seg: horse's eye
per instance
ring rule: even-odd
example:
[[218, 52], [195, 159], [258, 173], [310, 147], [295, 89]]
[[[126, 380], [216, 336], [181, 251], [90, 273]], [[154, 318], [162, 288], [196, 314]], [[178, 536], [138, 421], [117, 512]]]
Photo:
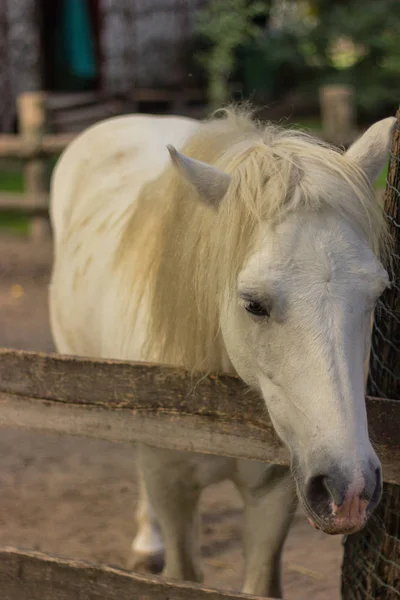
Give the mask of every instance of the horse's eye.
[[259, 302], [255, 301], [247, 301], [244, 306], [245, 310], [250, 313], [258, 317], [268, 317], [270, 314], [268, 310], [264, 305]]

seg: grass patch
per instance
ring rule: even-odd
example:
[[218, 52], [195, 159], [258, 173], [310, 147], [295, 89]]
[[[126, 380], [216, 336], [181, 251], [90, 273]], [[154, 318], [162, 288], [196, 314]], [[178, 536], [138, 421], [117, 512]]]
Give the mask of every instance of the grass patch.
[[30, 218], [28, 216], [15, 211], [1, 211], [0, 216], [0, 231], [8, 232], [10, 233], [22, 235], [27, 235], [29, 231]]
[[4, 170], [3, 168], [0, 172], [0, 191], [6, 192], [10, 192], [21, 193], [24, 191], [24, 182], [21, 168], [18, 170]]
[[[315, 134], [321, 133], [322, 129], [322, 124], [319, 118], [316, 117], [314, 118], [311, 117], [309, 118], [300, 119], [295, 121], [287, 121], [287, 126], [292, 128], [305, 130], [307, 132]], [[285, 122], [282, 122], [282, 125], [286, 127]]]
[[381, 172], [376, 180], [375, 179], [374, 185], [375, 189], [385, 189], [386, 185], [386, 181], [388, 173], [389, 161], [390, 160], [388, 160], [384, 168]]
[[[2, 161], [0, 165], [0, 192], [13, 193], [23, 193], [25, 190], [23, 172], [23, 164], [21, 163]], [[27, 235], [29, 231], [29, 216], [17, 211], [7, 210], [9, 211], [0, 211], [0, 231], [23, 235]], [[59, 157], [56, 156], [49, 159], [47, 163], [47, 179], [50, 181], [51, 174]]]
[[[2, 164], [0, 170], [0, 192], [15, 193], [24, 193], [24, 181], [22, 171], [22, 165], [18, 166], [12, 165], [8, 170], [5, 164]], [[0, 212], [0, 231], [4, 231], [22, 235], [27, 235], [29, 228], [29, 217], [16, 211], [9, 210]]]

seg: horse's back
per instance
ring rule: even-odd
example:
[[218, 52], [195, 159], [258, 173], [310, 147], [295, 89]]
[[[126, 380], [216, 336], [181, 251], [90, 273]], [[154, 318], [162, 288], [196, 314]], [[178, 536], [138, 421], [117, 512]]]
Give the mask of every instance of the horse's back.
[[[169, 117], [145, 115], [128, 115], [108, 119], [89, 128], [79, 135], [67, 148], [59, 159], [52, 178], [50, 214], [56, 244], [59, 242], [65, 227], [74, 210], [96, 210], [96, 197], [107, 195], [109, 200], [114, 200], [118, 195], [118, 204], [131, 202], [143, 184], [159, 175], [166, 166], [168, 160], [167, 143], [180, 147], [190, 135], [199, 125], [198, 121], [182, 117]], [[124, 194], [124, 188], [133, 182], [135, 190], [131, 188], [129, 194]], [[89, 203], [94, 200], [93, 208]]]
[[[134, 324], [126, 324], [118, 304], [120, 295], [113, 262], [124, 226], [133, 210], [135, 201], [144, 185], [161, 174], [168, 163], [169, 155], [165, 145], [172, 144], [179, 148], [199, 125], [199, 121], [177, 117], [159, 117], [132, 115], [109, 119], [90, 128], [78, 136], [65, 151], [56, 166], [51, 185], [51, 218], [54, 235], [55, 252], [50, 290], [50, 320], [54, 340], [59, 352], [71, 354], [140, 359], [139, 346], [135, 356], [126, 356], [122, 349], [125, 332]], [[142, 331], [137, 331], [137, 338], [143, 338]]]

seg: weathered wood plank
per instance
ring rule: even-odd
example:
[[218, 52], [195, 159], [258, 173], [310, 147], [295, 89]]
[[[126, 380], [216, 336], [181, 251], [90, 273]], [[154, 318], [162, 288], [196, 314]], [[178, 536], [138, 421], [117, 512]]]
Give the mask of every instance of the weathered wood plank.
[[37, 194], [11, 193], [6, 193], [0, 192], [0, 210], [10, 210], [23, 212], [31, 214], [48, 214], [49, 196], [47, 193]]
[[175, 89], [145, 88], [133, 88], [132, 93], [132, 97], [135, 101], [142, 102], [174, 102], [178, 98], [182, 98], [183, 102], [196, 101], [200, 102], [205, 100], [206, 96], [203, 90], [197, 88]]
[[25, 152], [36, 151], [36, 145], [27, 145], [21, 136], [12, 134], [0, 134], [0, 158], [25, 158]]
[[[40, 354], [3, 349], [0, 353], [0, 427], [20, 427], [125, 442], [139, 441], [167, 448], [233, 456], [284, 464], [288, 464], [288, 453], [275, 434], [265, 406], [257, 394], [250, 392], [239, 378], [224, 375], [192, 376], [182, 369], [167, 366]], [[383, 466], [385, 480], [400, 483], [400, 439], [398, 435], [398, 424], [400, 420], [400, 402], [367, 398], [367, 405], [371, 437], [378, 449]]]
[[356, 137], [355, 93], [354, 87], [350, 85], [331, 84], [322, 86], [319, 91], [321, 112], [324, 138], [329, 142], [340, 145], [349, 145]]
[[117, 409], [105, 411], [103, 407], [91, 404], [77, 404], [8, 395], [0, 392], [0, 427], [10, 427], [100, 439], [115, 442], [131, 443], [138, 442], [169, 449], [254, 459], [279, 464], [289, 464], [288, 452], [278, 441], [274, 433], [255, 426], [250, 423], [242, 423], [208, 415], [197, 415], [158, 408], [153, 410], [142, 407], [135, 409]]
[[40, 147], [40, 152], [46, 155], [50, 155], [59, 154], [77, 137], [77, 133], [60, 133], [56, 134], [46, 134], [43, 138]]
[[16, 135], [10, 135], [4, 134], [0, 135], [0, 158], [27, 159], [43, 156], [48, 156], [61, 153], [72, 140], [76, 137], [76, 133], [64, 134], [47, 134], [39, 141], [27, 141], [22, 136]]
[[48, 93], [46, 97], [46, 109], [49, 111], [60, 111], [73, 108], [97, 104], [110, 99], [110, 95], [97, 91], [92, 92], [52, 92]]
[[0, 426], [20, 427], [125, 442], [139, 441], [168, 448], [251, 458], [286, 464], [288, 460], [287, 451], [276, 436], [264, 406], [258, 396], [251, 394], [238, 378], [223, 376], [192, 377], [183, 369], [139, 363], [135, 364], [122, 362], [46, 355], [6, 350], [0, 350]]
[[[35, 92], [26, 92], [19, 95], [17, 101], [19, 126], [22, 139], [28, 144], [40, 144], [46, 130], [47, 122], [47, 117], [45, 107], [45, 101], [46, 93], [37, 91]], [[36, 157], [26, 161], [23, 168], [25, 188], [28, 195], [34, 198], [46, 194], [47, 188], [47, 166], [44, 158]], [[51, 233], [48, 215], [32, 215], [29, 225], [29, 231], [31, 239], [37, 241], [50, 237]]]
[[121, 100], [109, 100], [89, 106], [75, 107], [52, 114], [49, 117], [49, 123], [51, 127], [61, 127], [71, 125], [80, 125], [81, 122], [86, 121], [95, 122], [100, 121], [112, 116], [123, 114], [124, 104]]
[[153, 411], [161, 410], [179, 414], [187, 413], [223, 419], [243, 421], [258, 427], [272, 427], [263, 403], [258, 395], [249, 391], [246, 385], [237, 377], [226, 375], [191, 375], [182, 368], [139, 362], [135, 363], [116, 360], [97, 359], [30, 352], [0, 348], [0, 392], [66, 403], [82, 404], [115, 409], [131, 409]]
[[0, 596], [2, 600], [165, 600], [169, 599], [174, 600], [261, 600], [260, 597], [221, 591], [186, 582], [171, 581], [157, 576], [145, 577], [112, 567], [94, 565], [79, 561], [56, 557], [37, 552], [19, 550], [15, 548], [0, 548]]

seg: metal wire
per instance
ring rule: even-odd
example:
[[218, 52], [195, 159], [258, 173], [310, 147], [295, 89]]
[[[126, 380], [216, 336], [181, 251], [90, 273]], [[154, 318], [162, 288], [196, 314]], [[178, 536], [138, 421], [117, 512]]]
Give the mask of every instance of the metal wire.
[[[400, 600], [400, 486], [385, 483], [382, 501], [363, 531], [347, 537], [344, 543], [344, 558], [342, 570], [342, 600]], [[395, 151], [390, 153], [390, 163], [387, 181], [385, 203], [385, 213], [394, 242], [394, 246], [390, 271], [391, 287], [384, 294], [377, 304], [371, 342], [370, 367], [367, 391], [371, 395], [383, 398], [400, 399], [400, 213], [400, 139], [396, 133], [398, 142], [394, 147]], [[400, 131], [398, 112], [397, 130]]]

